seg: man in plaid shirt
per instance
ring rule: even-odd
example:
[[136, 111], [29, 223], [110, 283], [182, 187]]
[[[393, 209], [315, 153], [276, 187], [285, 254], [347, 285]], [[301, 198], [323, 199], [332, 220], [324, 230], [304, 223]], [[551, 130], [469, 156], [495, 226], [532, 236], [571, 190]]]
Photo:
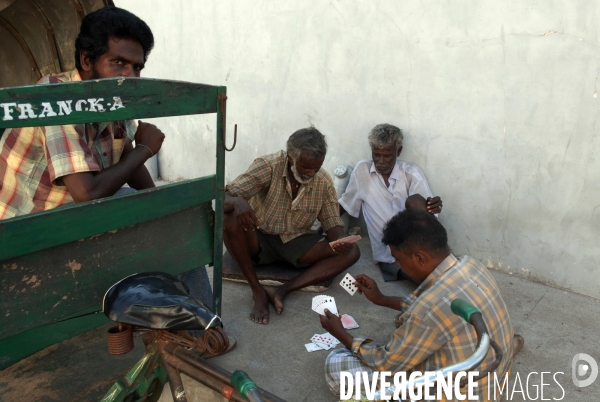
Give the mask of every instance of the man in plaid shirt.
[[[257, 158], [245, 173], [236, 178], [227, 188], [225, 203], [224, 241], [229, 251], [241, 269], [252, 289], [254, 305], [249, 318], [256, 323], [267, 324], [269, 319], [269, 301], [278, 314], [282, 313], [284, 299], [288, 293], [333, 277], [347, 269], [359, 259], [360, 253], [357, 245], [343, 242], [330, 246], [329, 243], [344, 237], [343, 223], [339, 216], [339, 208], [333, 181], [327, 172], [321, 169], [327, 150], [325, 138], [315, 127], [297, 130], [287, 141], [287, 150]], [[277, 261], [285, 261], [304, 269], [292, 280], [278, 287], [263, 287], [258, 281], [253, 264], [268, 264]], [[326, 234], [326, 240], [321, 234], [309, 232], [317, 218]]]
[[[326, 358], [325, 369], [326, 380], [333, 393], [340, 395], [340, 372], [349, 372], [354, 379], [357, 371], [371, 374], [376, 371], [406, 372], [408, 377], [412, 371], [433, 371], [464, 360], [474, 353], [477, 342], [475, 330], [460, 317], [452, 313], [450, 305], [455, 298], [465, 299], [480, 310], [492, 340], [496, 341], [503, 352], [503, 359], [496, 371], [497, 377], [502, 379], [511, 368], [512, 358], [523, 346], [522, 337], [514, 334], [507, 308], [494, 278], [482, 264], [467, 256], [456, 258], [448, 247], [446, 230], [433, 215], [418, 209], [407, 209], [393, 217], [387, 224], [383, 233], [383, 242], [388, 245], [403, 273], [421, 285], [407, 298], [382, 295], [374, 280], [365, 275], [357, 275], [355, 283], [359, 292], [372, 302], [378, 305], [401, 311], [396, 320], [397, 327], [386, 344], [379, 344], [366, 337], [353, 337], [343, 328], [340, 318], [327, 311], [325, 316], [320, 316], [322, 326], [345, 345], [347, 349], [336, 349]], [[493, 363], [496, 356], [492, 348], [476, 370], [482, 372]], [[487, 400], [487, 377], [478, 382], [477, 390], [481, 400]]]
[[[0, 140], [0, 219], [52, 209], [71, 202], [82, 202], [114, 195], [126, 182], [133, 189], [144, 189], [154, 187], [153, 181], [144, 165], [145, 161], [159, 152], [165, 135], [153, 125], [139, 122], [139, 126], [132, 121], [7, 129]], [[154, 43], [152, 32], [146, 23], [128, 11], [114, 7], [106, 7], [84, 17], [76, 43], [76, 70], [41, 78], [39, 84], [50, 84], [116, 77], [139, 77]], [[136, 148], [131, 144], [135, 138]]]
[[[6, 129], [0, 141], [0, 220], [17, 216], [52, 209], [71, 202], [77, 203], [153, 187], [156, 187], [144, 163], [159, 151], [165, 136], [158, 128], [151, 124], [131, 121]], [[117, 77], [139, 77], [154, 43], [153, 34], [146, 23], [130, 12], [113, 6], [108, 6], [87, 15], [83, 20], [75, 45], [75, 70], [41, 78], [39, 84], [48, 84]], [[212, 307], [212, 292], [206, 270], [201, 267], [184, 273], [182, 280], [188, 287], [191, 295]], [[126, 183], [131, 188], [122, 188]]]

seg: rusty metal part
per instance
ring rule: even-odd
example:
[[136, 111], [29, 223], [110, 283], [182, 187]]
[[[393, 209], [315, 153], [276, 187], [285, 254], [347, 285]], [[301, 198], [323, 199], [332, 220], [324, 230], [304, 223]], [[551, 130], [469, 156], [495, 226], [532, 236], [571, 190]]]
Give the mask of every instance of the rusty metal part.
[[231, 400], [232, 395], [234, 391], [235, 391], [233, 387], [229, 386], [222, 388], [222, 394], [228, 401]]
[[167, 331], [158, 331], [158, 338], [188, 348], [193, 349], [201, 353], [216, 356], [224, 353], [229, 348], [229, 338], [221, 327], [215, 327], [205, 331], [205, 334], [196, 339], [191, 336], [185, 331], [177, 331], [173, 332]]
[[133, 341], [133, 331], [131, 326], [123, 324], [118, 324], [120, 325], [109, 328], [107, 332], [108, 348], [109, 354], [114, 355], [120, 355], [125, 354], [132, 350], [134, 346]]
[[223, 136], [222, 141], [222, 145], [225, 151], [231, 152], [235, 148], [237, 141], [237, 124], [234, 125], [234, 140], [233, 144], [231, 148], [227, 148], [226, 141], [227, 136], [226, 135], [226, 105], [227, 97], [224, 93], [220, 93], [219, 98], [221, 104], [222, 126]]
[[230, 394], [230, 400], [236, 402], [248, 402], [248, 400], [236, 391], [234, 389], [231, 393], [228, 389], [224, 391], [227, 388], [231, 388], [231, 385], [219, 380], [211, 375], [201, 371], [191, 365], [168, 353], [164, 348], [170, 344], [168, 341], [158, 341], [158, 343], [163, 363], [171, 366], [178, 371], [183, 373], [202, 384], [212, 389], [222, 395]]
[[[164, 364], [164, 368], [167, 375], [168, 381], [169, 383], [173, 401], [176, 402], [187, 402], [187, 398], [183, 384], [180, 374], [174, 367], [169, 364]], [[161, 359], [163, 354], [161, 351]]]
[[[188, 350], [171, 343], [167, 343], [162, 346], [167, 354], [174, 356], [176, 359], [188, 364], [194, 368], [203, 372], [213, 377], [223, 383], [231, 385], [230, 379], [231, 377], [231, 373], [223, 369], [208, 362], [193, 350]], [[264, 400], [268, 402], [285, 402], [284, 400], [274, 395], [263, 389], [259, 388], [259, 391]]]

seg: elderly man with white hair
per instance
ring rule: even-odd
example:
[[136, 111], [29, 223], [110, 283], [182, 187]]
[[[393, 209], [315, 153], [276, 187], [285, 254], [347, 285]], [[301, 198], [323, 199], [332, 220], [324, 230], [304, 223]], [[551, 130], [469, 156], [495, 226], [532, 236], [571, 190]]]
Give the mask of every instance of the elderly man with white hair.
[[383, 229], [386, 223], [399, 212], [412, 208], [422, 209], [433, 214], [439, 214], [442, 209], [442, 202], [440, 197], [434, 197], [423, 172], [417, 165], [397, 159], [402, 151], [403, 135], [401, 129], [389, 124], [379, 124], [372, 129], [368, 137], [372, 153], [372, 159], [359, 161], [352, 173], [350, 180], [345, 192], [339, 200], [340, 207], [354, 217], [358, 217], [362, 208], [371, 243], [374, 260], [378, 263], [385, 281], [406, 279], [395, 262], [388, 246], [382, 243]]
[[[269, 320], [269, 302], [273, 305], [278, 314], [282, 314], [284, 298], [291, 292], [333, 277], [347, 269], [360, 258], [358, 245], [344, 242], [329, 243], [344, 237], [343, 223], [340, 218], [336, 192], [331, 178], [327, 172], [321, 169], [327, 150], [326, 137], [313, 127], [297, 130], [287, 141], [287, 150], [257, 158], [245, 172], [228, 185], [225, 202], [224, 242], [245, 276], [252, 290], [254, 304], [249, 318], [256, 323], [267, 324]], [[258, 281], [253, 264], [270, 264], [278, 261], [286, 261], [301, 269], [298, 275], [288, 282], [277, 287], [262, 286]], [[311, 232], [311, 226], [318, 219], [326, 235]]]

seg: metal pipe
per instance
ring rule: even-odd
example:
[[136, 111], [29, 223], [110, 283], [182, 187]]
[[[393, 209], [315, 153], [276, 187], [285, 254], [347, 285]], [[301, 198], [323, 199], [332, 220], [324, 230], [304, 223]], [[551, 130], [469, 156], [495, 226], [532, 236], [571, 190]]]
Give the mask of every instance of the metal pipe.
[[[415, 387], [424, 385], [426, 383], [430, 383], [430, 384], [436, 380], [438, 371], [442, 373], [443, 377], [447, 377], [449, 374], [460, 371], [467, 371], [475, 367], [480, 364], [487, 354], [491, 343], [489, 335], [485, 332], [481, 337], [481, 341], [476, 350], [475, 353], [465, 360], [449, 366], [445, 367], [442, 369], [417, 378], [411, 383], [407, 381], [399, 388], [400, 392], [404, 389], [408, 390], [409, 386]], [[392, 395], [396, 390], [396, 386], [391, 386], [385, 390], [385, 395]], [[381, 392], [379, 390], [375, 395], [375, 401], [381, 396]]]
[[164, 352], [163, 357], [164, 364], [172, 366], [175, 369], [187, 375], [191, 378], [206, 386], [222, 395], [229, 400], [235, 402], [248, 402], [248, 399], [244, 397], [236, 391], [230, 385], [219, 380], [213, 377], [211, 378], [207, 378], [206, 373], [203, 373], [198, 369], [176, 357]]
[[[219, 367], [207, 362], [206, 360], [202, 358], [194, 350], [187, 350], [171, 343], [167, 343], [165, 346], [165, 351], [187, 363], [197, 368], [227, 384], [231, 385], [231, 373]], [[261, 388], [258, 388], [263, 398], [267, 402], [286, 402], [286, 401]]]
[[[174, 402], [187, 402], [187, 398], [183, 384], [180, 374], [174, 367], [169, 364], [164, 364], [164, 368], [167, 374], [172, 396]], [[167, 353], [161, 350], [161, 359], [162, 357], [164, 362], [164, 357]]]
[[257, 388], [253, 388], [248, 391], [246, 395], [250, 402], [263, 402], [264, 400], [264, 398], [262, 398], [262, 394], [260, 392]]

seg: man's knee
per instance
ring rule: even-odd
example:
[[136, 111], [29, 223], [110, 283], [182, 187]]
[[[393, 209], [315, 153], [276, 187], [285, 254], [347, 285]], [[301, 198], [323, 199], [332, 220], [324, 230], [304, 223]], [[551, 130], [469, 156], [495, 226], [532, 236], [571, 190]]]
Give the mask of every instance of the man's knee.
[[356, 243], [353, 243], [352, 246], [353, 246], [351, 251], [348, 255], [348, 260], [349, 258], [350, 265], [352, 265], [357, 262], [360, 258], [360, 249]]
[[241, 226], [237, 220], [233, 213], [225, 213], [224, 216], [224, 224], [223, 228], [224, 232], [231, 234], [232, 233], [237, 232], [241, 230]]

